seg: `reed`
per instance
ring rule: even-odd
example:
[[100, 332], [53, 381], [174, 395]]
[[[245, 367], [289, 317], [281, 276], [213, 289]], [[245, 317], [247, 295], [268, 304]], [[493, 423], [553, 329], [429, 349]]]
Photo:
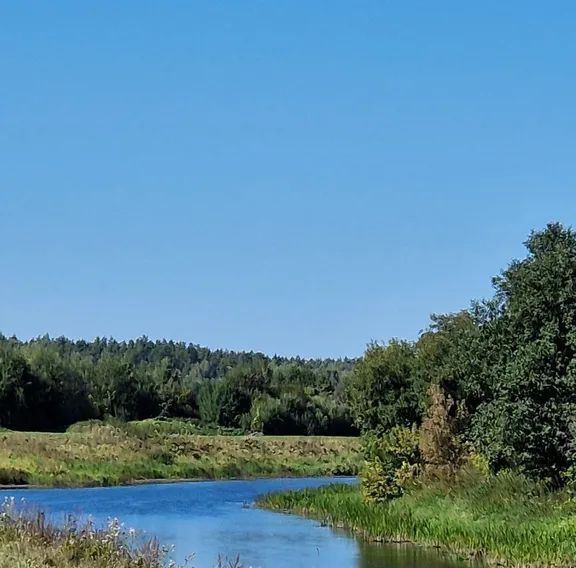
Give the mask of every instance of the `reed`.
[[52, 523], [43, 512], [28, 510], [11, 498], [6, 498], [0, 507], [0, 568], [10, 568], [50, 566], [61, 568], [135, 568], [177, 568], [168, 558], [170, 550], [162, 546], [154, 539], [148, 540], [139, 538], [135, 532], [129, 529], [125, 529], [117, 519], [111, 519], [106, 527], [98, 528], [90, 521], [82, 522], [72, 517], [67, 517], [62, 524]]
[[514, 473], [503, 473], [485, 480], [461, 479], [449, 487], [440, 485], [418, 489], [399, 499], [383, 504], [369, 504], [364, 501], [357, 487], [331, 485], [319, 489], [268, 495], [260, 501], [261, 505], [271, 509], [294, 512], [317, 518], [330, 525], [349, 529], [364, 539], [391, 542], [409, 542], [438, 547], [467, 558], [483, 560], [489, 563], [521, 567], [573, 567], [576, 563], [576, 505], [562, 493], [546, 491], [543, 486]]

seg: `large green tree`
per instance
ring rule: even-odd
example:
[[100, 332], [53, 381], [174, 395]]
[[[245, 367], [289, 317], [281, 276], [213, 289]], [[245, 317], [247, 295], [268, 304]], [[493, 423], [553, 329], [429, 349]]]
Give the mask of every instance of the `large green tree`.
[[393, 340], [386, 345], [374, 342], [369, 345], [363, 357], [357, 364], [353, 374], [347, 386], [347, 394], [355, 422], [362, 431], [384, 431], [398, 425], [408, 425], [419, 420], [421, 415], [421, 392], [415, 372], [416, 353], [414, 344], [404, 341]]
[[487, 316], [481, 326], [482, 341], [477, 345], [475, 356], [482, 361], [472, 382], [476, 384], [482, 398], [472, 419], [471, 436], [475, 443], [489, 458], [495, 468], [517, 467], [533, 475], [558, 481], [568, 465], [568, 449], [571, 443], [571, 425], [576, 415], [576, 233], [557, 224], [551, 224], [545, 230], [532, 233], [526, 243], [528, 254], [525, 259], [513, 262], [494, 282], [496, 293], [495, 300], [484, 308]]

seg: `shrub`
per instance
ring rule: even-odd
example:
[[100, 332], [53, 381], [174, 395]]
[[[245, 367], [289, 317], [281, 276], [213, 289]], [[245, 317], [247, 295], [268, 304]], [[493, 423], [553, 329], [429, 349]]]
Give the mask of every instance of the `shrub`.
[[428, 410], [420, 429], [419, 446], [424, 472], [427, 477], [439, 479], [452, 478], [462, 463], [463, 450], [461, 444], [455, 435], [453, 426], [454, 418], [450, 415], [453, 405], [452, 400], [446, 397], [439, 385], [434, 384], [429, 387], [428, 394], [430, 399]]
[[7, 467], [2, 467], [0, 470], [0, 485], [27, 485], [29, 482], [29, 472], [17, 468]]
[[385, 501], [399, 497], [416, 482], [420, 469], [419, 435], [415, 427], [410, 429], [398, 426], [379, 437], [366, 437], [364, 443], [364, 451], [365, 463], [362, 473], [362, 493], [367, 500], [374, 501]]

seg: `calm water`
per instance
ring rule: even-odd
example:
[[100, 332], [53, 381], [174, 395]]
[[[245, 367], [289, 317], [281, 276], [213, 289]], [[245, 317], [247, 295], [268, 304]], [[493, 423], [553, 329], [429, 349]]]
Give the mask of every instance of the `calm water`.
[[[181, 561], [193, 554], [190, 566], [197, 568], [211, 568], [220, 554], [232, 558], [239, 554], [244, 566], [256, 568], [416, 568], [460, 568], [466, 565], [445, 558], [432, 551], [411, 547], [367, 545], [359, 542], [344, 532], [322, 527], [316, 521], [257, 509], [251, 506], [256, 497], [270, 491], [314, 487], [334, 481], [334, 479], [283, 479], [165, 484], [111, 488], [32, 490], [20, 492], [0, 492], [0, 496], [13, 495], [58, 517], [66, 513], [91, 516], [97, 523], [104, 522], [111, 517], [118, 517], [125, 525], [158, 537], [163, 543], [175, 545], [174, 559]], [[337, 480], [343, 483], [354, 483], [352, 478]]]

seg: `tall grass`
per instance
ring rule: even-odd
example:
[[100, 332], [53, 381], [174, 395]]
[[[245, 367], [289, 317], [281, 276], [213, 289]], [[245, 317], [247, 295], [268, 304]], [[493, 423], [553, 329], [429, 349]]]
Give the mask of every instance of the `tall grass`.
[[[193, 568], [188, 562], [177, 564], [169, 559], [171, 547], [163, 546], [155, 539], [144, 539], [132, 529], [127, 529], [116, 519], [111, 519], [105, 527], [99, 529], [90, 521], [81, 521], [69, 515], [63, 523], [57, 524], [47, 518], [45, 513], [28, 509], [13, 498], [6, 498], [0, 506], [0, 568], [42, 568], [46, 567], [65, 568]], [[216, 568], [243, 568], [239, 557], [230, 559], [221, 556], [216, 563]]]
[[0, 568], [52, 566], [60, 568], [99, 568], [103, 566], [110, 568], [163, 568], [169, 565], [168, 556], [169, 550], [161, 545], [155, 540], [140, 540], [134, 531], [125, 529], [117, 519], [112, 519], [105, 528], [96, 528], [92, 522], [81, 522], [69, 516], [62, 525], [57, 525], [47, 519], [44, 513], [31, 511], [18, 507], [14, 499], [5, 499], [0, 509]]
[[331, 525], [350, 529], [364, 539], [393, 542], [411, 542], [440, 547], [467, 557], [510, 566], [565, 567], [576, 565], [576, 505], [560, 493], [548, 493], [543, 486], [511, 473], [504, 473], [486, 480], [471, 478], [460, 479], [450, 487], [440, 485], [419, 489], [399, 499], [383, 504], [368, 504], [363, 500], [358, 488], [346, 486], [327, 486], [319, 489], [268, 495], [259, 504], [272, 509], [296, 512], [315, 517]]
[[311, 437], [284, 437], [213, 435], [198, 435], [193, 424], [176, 421], [146, 421], [126, 425], [95, 422], [75, 426], [64, 434], [0, 431], [0, 484], [60, 486], [116, 485], [143, 480], [151, 480], [244, 478], [274, 476], [304, 476], [356, 474], [360, 459], [358, 439], [349, 438]]

